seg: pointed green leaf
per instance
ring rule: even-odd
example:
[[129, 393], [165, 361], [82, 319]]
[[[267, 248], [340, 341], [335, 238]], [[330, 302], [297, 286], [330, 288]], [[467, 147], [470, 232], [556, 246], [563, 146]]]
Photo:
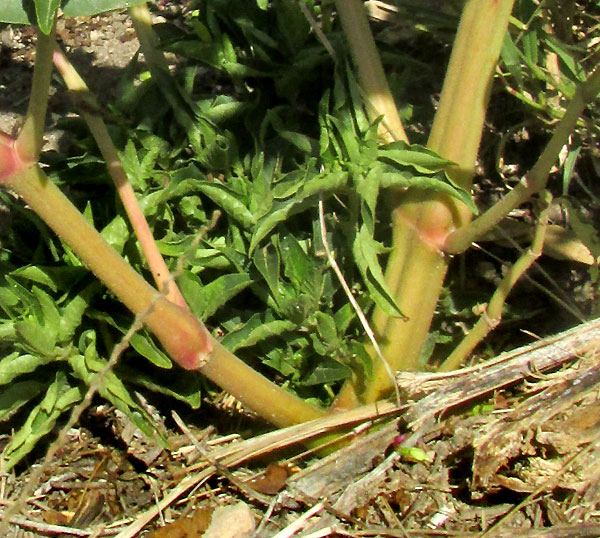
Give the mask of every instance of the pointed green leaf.
[[253, 260], [256, 267], [265, 280], [271, 291], [272, 295], [276, 298], [280, 295], [280, 258], [276, 249], [269, 245], [257, 250], [254, 254]]
[[160, 368], [167, 369], [172, 368], [172, 360], [159, 348], [158, 348], [150, 336], [144, 332], [140, 332], [133, 334], [130, 340], [131, 346], [142, 356], [147, 359], [153, 364]]
[[36, 10], [37, 22], [40, 29], [44, 34], [49, 35], [52, 29], [54, 23], [56, 11], [60, 6], [62, 0], [34, 0]]
[[352, 370], [347, 366], [339, 362], [329, 358], [323, 358], [319, 363], [306, 377], [302, 379], [302, 385], [309, 386], [314, 385], [331, 383], [346, 379], [352, 375]]
[[68, 383], [64, 374], [58, 373], [54, 381], [50, 386], [42, 402], [32, 410], [24, 424], [14, 435], [2, 453], [4, 468], [8, 470], [13, 467], [32, 450], [39, 440], [50, 432], [54, 427], [58, 418], [82, 398], [82, 393], [78, 387], [71, 387]]
[[232, 352], [236, 352], [237, 350], [255, 345], [260, 342], [271, 337], [280, 335], [296, 328], [296, 324], [288, 320], [277, 320], [265, 321], [260, 314], [254, 314], [250, 319], [239, 328], [233, 332], [229, 333], [222, 339], [221, 343]]
[[46, 383], [35, 381], [25, 381], [12, 383], [0, 391], [0, 422], [8, 420], [24, 405], [32, 399], [39, 395], [46, 387]]
[[47, 357], [52, 355], [54, 351], [56, 342], [56, 333], [53, 333], [44, 329], [45, 328], [32, 318], [29, 318], [15, 323], [15, 328], [20, 337], [26, 342], [29, 347]]
[[404, 317], [392, 294], [385, 283], [384, 276], [380, 265], [377, 256], [385, 251], [384, 247], [371, 236], [366, 226], [362, 225], [354, 241], [353, 250], [355, 261], [374, 300], [383, 311], [390, 315]]
[[452, 162], [438, 155], [434, 152], [422, 146], [415, 144], [409, 145], [404, 142], [400, 141], [386, 145], [379, 149], [379, 159], [386, 161], [391, 161], [401, 166], [409, 166], [413, 168], [418, 172], [422, 174], [431, 174], [444, 169], [453, 163]]
[[21, 354], [16, 351], [0, 359], [0, 386], [9, 384], [16, 378], [21, 375], [30, 373], [34, 371], [39, 367], [52, 362], [53, 359], [44, 358], [37, 355], [25, 354]]
[[251, 229], [256, 223], [255, 217], [250, 212], [244, 203], [240, 200], [238, 195], [233, 192], [226, 187], [222, 185], [214, 183], [203, 182], [198, 184], [198, 189], [224, 210], [228, 215], [240, 223], [245, 229]]
[[201, 319], [205, 319], [211, 316], [230, 299], [246, 288], [252, 283], [252, 279], [245, 273], [229, 274], [221, 276], [206, 285], [202, 285], [198, 277], [191, 273], [187, 272], [178, 279], [183, 293], [187, 303], [194, 314]]

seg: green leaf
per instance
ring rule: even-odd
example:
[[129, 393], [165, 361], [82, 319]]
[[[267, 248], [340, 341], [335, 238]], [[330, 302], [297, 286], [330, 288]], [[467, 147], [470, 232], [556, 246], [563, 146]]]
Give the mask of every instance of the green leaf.
[[[154, 438], [157, 431], [148, 415], [133, 399], [114, 371], [110, 370], [102, 375], [99, 393], [123, 413], [149, 438]], [[83, 355], [77, 354], [71, 355], [68, 359], [70, 364], [73, 369], [74, 375], [89, 385], [96, 379], [97, 374], [105, 369], [106, 361], [100, 358], [97, 353], [95, 343], [95, 335], [91, 331], [87, 331], [88, 341]]]
[[42, 317], [38, 321], [48, 335], [49, 340], [52, 341], [52, 349], [56, 344], [60, 324], [61, 316], [54, 302], [50, 296], [35, 285], [32, 290], [41, 307], [42, 313]]
[[356, 192], [360, 195], [367, 205], [372, 216], [374, 216], [379, 192], [383, 166], [378, 166], [376, 165], [369, 169], [365, 177], [358, 175], [353, 178], [356, 185]]
[[45, 328], [32, 318], [29, 318], [15, 323], [15, 328], [20, 337], [22, 338], [31, 349], [47, 357], [51, 356], [54, 352], [56, 341], [56, 334], [45, 330]]
[[292, 282], [297, 289], [302, 289], [303, 284], [312, 279], [313, 273], [315, 270], [314, 261], [310, 259], [296, 238], [292, 235], [286, 235], [281, 241], [279, 247], [283, 264], [285, 276]]
[[323, 341], [332, 347], [336, 347], [340, 345], [340, 341], [334, 319], [332, 316], [323, 312], [316, 312], [315, 316], [317, 323], [317, 329]]
[[172, 361], [162, 350], [158, 348], [150, 336], [147, 333], [143, 332], [138, 332], [132, 335], [130, 341], [132, 348], [159, 368], [168, 369], [172, 368]]
[[245, 273], [229, 274], [221, 276], [204, 286], [198, 277], [190, 272], [186, 272], [178, 280], [187, 303], [194, 314], [201, 319], [205, 319], [211, 316], [230, 299], [246, 288], [252, 283], [252, 279]]
[[513, 41], [508, 31], [505, 35], [501, 56], [504, 63], [516, 81], [520, 89], [524, 86], [523, 77], [521, 57], [521, 53]]
[[550, 49], [551, 49], [556, 53], [564, 67], [568, 70], [568, 76], [574, 81], [582, 82], [586, 80], [586, 73], [582, 67], [568, 51], [562, 43], [552, 36], [547, 35], [545, 40]]
[[37, 22], [40, 29], [44, 34], [49, 35], [52, 29], [54, 23], [56, 11], [60, 6], [62, 0], [34, 0], [36, 10]]
[[13, 24], [28, 24], [35, 25], [37, 20], [32, 0], [24, 2], [21, 0], [4, 0], [0, 5], [0, 22], [12, 23]]
[[129, 231], [128, 226], [124, 219], [119, 215], [115, 216], [111, 222], [105, 226], [101, 232], [102, 237], [118, 252], [122, 253], [126, 242], [129, 238]]
[[254, 252], [253, 259], [255, 266], [265, 280], [272, 294], [276, 299], [280, 294], [280, 259], [278, 251], [270, 245], [268, 245]]
[[68, 17], [75, 17], [93, 15], [118, 9], [126, 8], [143, 3], [144, 0], [68, 0], [63, 7], [64, 14]]
[[80, 388], [70, 386], [64, 373], [59, 372], [49, 387], [43, 400], [32, 410], [23, 426], [15, 433], [3, 452], [2, 456], [4, 468], [8, 470], [13, 467], [31, 451], [40, 439], [52, 431], [60, 415], [67, 411], [83, 397]]
[[353, 246], [353, 252], [355, 257], [355, 261], [374, 300], [383, 311], [390, 315], [404, 317], [392, 294], [385, 283], [384, 276], [380, 265], [377, 256], [386, 250], [379, 242], [375, 241], [369, 232], [367, 226], [363, 224], [356, 236]]
[[404, 142], [398, 141], [379, 148], [379, 159], [384, 160], [391, 161], [401, 166], [409, 166], [413, 168], [418, 172], [422, 174], [431, 174], [443, 170], [453, 163], [430, 150], [417, 144], [409, 145]]
[[21, 375], [30, 373], [34, 371], [39, 367], [52, 362], [53, 359], [44, 358], [36, 355], [26, 354], [21, 354], [16, 351], [0, 359], [0, 386], [9, 384], [16, 378]]
[[568, 189], [573, 175], [576, 162], [582, 147], [581, 145], [576, 145], [575, 147], [571, 146], [568, 146], [568, 153], [565, 159], [563, 167], [563, 196], [567, 196]]
[[390, 173], [386, 172], [380, 177], [381, 187], [387, 188], [392, 187], [405, 189], [411, 187], [449, 195], [461, 201], [476, 215], [479, 213], [472, 196], [467, 192], [452, 185], [446, 175], [440, 177], [439, 175], [429, 176], [416, 176], [408, 177], [401, 173]]
[[227, 334], [220, 342], [233, 353], [240, 349], [252, 346], [274, 336], [278, 336], [297, 327], [296, 324], [289, 320], [275, 320], [265, 321], [264, 317], [257, 313], [239, 328], [234, 331]]
[[245, 205], [236, 194], [226, 187], [215, 183], [202, 182], [198, 184], [198, 189], [224, 210], [228, 215], [240, 223], [245, 229], [251, 229], [256, 223], [255, 218]]
[[60, 316], [60, 324], [58, 330], [57, 338], [59, 342], [65, 342], [72, 338], [78, 326], [81, 324], [83, 316], [93, 296], [97, 293], [100, 288], [99, 282], [94, 281], [81, 291], [63, 307]]
[[[35, 25], [41, 16], [38, 12], [37, 18], [35, 14], [40, 3], [42, 13], [49, 13], [53, 4], [60, 5], [60, 0], [45, 0], [42, 2], [35, 0], [35, 9], [34, 6], [34, 0], [3, 0], [0, 4], [0, 22]], [[142, 3], [145, 0], [69, 0], [63, 4], [63, 11], [66, 17], [71, 17], [93, 15], [104, 12], [128, 7]], [[44, 32], [49, 34], [49, 30]]]
[[35, 381], [25, 381], [12, 383], [0, 391], [0, 421], [5, 421], [12, 417], [21, 407], [41, 393], [47, 387], [46, 383]]
[[352, 370], [347, 366], [335, 360], [326, 357], [321, 359], [319, 363], [306, 377], [302, 379], [301, 384], [307, 386], [332, 383], [338, 381], [346, 379], [352, 375]]
[[124, 381], [144, 387], [148, 390], [174, 398], [187, 404], [193, 409], [200, 409], [202, 401], [202, 393], [203, 383], [202, 376], [196, 375], [190, 375], [190, 373], [181, 369], [175, 369], [171, 371], [168, 381], [163, 378], [158, 381], [138, 369], [129, 369], [119, 368], [119, 375]]

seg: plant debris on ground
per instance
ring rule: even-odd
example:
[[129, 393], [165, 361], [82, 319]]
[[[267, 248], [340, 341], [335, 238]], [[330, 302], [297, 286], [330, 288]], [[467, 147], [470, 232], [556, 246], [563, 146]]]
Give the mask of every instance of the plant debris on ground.
[[[340, 419], [336, 427], [347, 432], [350, 444], [329, 457], [306, 449], [306, 441], [332, 431], [326, 422], [264, 434], [263, 422], [198, 377], [177, 371], [147, 332], [138, 334], [105, 386], [49, 461], [44, 462], [46, 434], [62, 427], [61, 417], [81, 399], [88, 369], [56, 355], [56, 345], [67, 355], [73, 333], [80, 353], [99, 371], [105, 355], [131, 324], [127, 312], [92, 278], [60, 240], [52, 237], [41, 222], [25, 220], [20, 202], [4, 191], [0, 200], [0, 270], [13, 287], [0, 298], [14, 318], [27, 314], [10, 333], [7, 315], [1, 351], [34, 349], [44, 360], [12, 374], [18, 381], [0, 394], [15, 403], [4, 416], [0, 446], [16, 467], [0, 475], [0, 510], [15, 502], [41, 464], [42, 472], [10, 528], [14, 536], [135, 536], [141, 532], [152, 538], [330, 536], [600, 536], [600, 477], [597, 333], [592, 321], [584, 339], [548, 371], [533, 368], [513, 381], [449, 408], [438, 408], [431, 421], [411, 428], [410, 408], [444, 388], [424, 389], [426, 377], [398, 379], [408, 403], [400, 411], [389, 401]], [[160, 2], [157, 8], [160, 38], [176, 73], [202, 110], [220, 129], [209, 150], [196, 155], [162, 96], [149, 82], [123, 14], [105, 15], [62, 27], [59, 36], [72, 55], [127, 58], [88, 82], [108, 107], [105, 116], [164, 256], [189, 262], [178, 280], [191, 308], [233, 351], [289, 389], [314, 402], [327, 403], [354, 368], [371, 368], [363, 349], [364, 331], [329, 267], [321, 239], [317, 203], [325, 191], [327, 236], [362, 308], [369, 310], [375, 303], [394, 309], [374, 274], [390, 232], [374, 215], [376, 193], [361, 193], [372, 205], [373, 215], [362, 215], [347, 176], [377, 159], [396, 170], [415, 166], [376, 149], [376, 131], [367, 128], [353, 74], [342, 61], [335, 70], [326, 48], [310, 35], [310, 23], [291, 10], [286, 16], [304, 30], [294, 34], [284, 20], [255, 19], [255, 5], [231, 19], [218, 1], [207, 26], [195, 16], [193, 3]], [[505, 324], [476, 352], [481, 361], [538, 337], [551, 335], [598, 313], [596, 276], [598, 200], [598, 124], [585, 117], [552, 180], [558, 198], [553, 221], [571, 232], [513, 293], [504, 314]], [[491, 205], [515, 179], [531, 167], [529, 154], [538, 154], [563, 106], [559, 93], [569, 93], [569, 76], [560, 90], [527, 75], [536, 68], [535, 38], [524, 30], [505, 51], [479, 163], [480, 182], [474, 195], [478, 204]], [[414, 141], [424, 142], [443, 68], [439, 53], [449, 50], [458, 11], [451, 5], [442, 18], [435, 16], [435, 1], [408, 24], [371, 12], [396, 95], [402, 96]], [[58, 135], [43, 158], [50, 173], [110, 242], [142, 273], [146, 269], [100, 162], [97, 149], [76, 114], [55, 120]], [[512, 214], [518, 233], [503, 230], [454, 262], [424, 363], [456, 345], [476, 317], [471, 305], [485, 302], [519, 247], [530, 243], [533, 206]], [[600, 11], [584, 1], [569, 33], [556, 22], [565, 8], [554, 6], [555, 39], [545, 36], [563, 70], [570, 66], [574, 80], [581, 75], [559, 46], [561, 38], [588, 63], [598, 54]], [[32, 48], [27, 30], [5, 29], [1, 60], [13, 74]], [[54, 393], [45, 426], [12, 433], [13, 423], [22, 425], [34, 404], [41, 409]], [[421, 180], [462, 195], [439, 178], [435, 156], [424, 153]], [[320, 146], [335, 172], [324, 174], [309, 156]], [[189, 248], [217, 209], [222, 214], [192, 254]], [[64, 100], [53, 98], [53, 119], [65, 112]], [[1, 103], [14, 119], [19, 100]], [[343, 148], [349, 132], [357, 136], [356, 147]], [[338, 55], [340, 34], [331, 32], [331, 44]], [[46, 327], [56, 325], [53, 335], [38, 330], [42, 318]], [[322, 134], [337, 129], [341, 136], [325, 140]], [[19, 83], [4, 77], [12, 95]], [[529, 57], [518, 57], [522, 39]], [[523, 12], [539, 3], [520, 2]], [[277, 40], [285, 40], [288, 50], [280, 52]], [[149, 368], [135, 369], [143, 356]], [[115, 39], [97, 44], [109, 32]], [[407, 55], [397, 53], [400, 38]], [[367, 2], [372, 10], [384, 3]]]

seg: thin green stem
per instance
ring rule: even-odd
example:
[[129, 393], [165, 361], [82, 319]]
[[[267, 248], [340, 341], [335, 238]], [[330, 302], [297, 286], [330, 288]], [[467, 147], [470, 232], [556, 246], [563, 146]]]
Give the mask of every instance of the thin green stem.
[[561, 120], [557, 125], [551, 138], [535, 165], [520, 183], [502, 199], [466, 227], [459, 229], [448, 236], [443, 247], [447, 253], [459, 253], [469, 248], [473, 241], [491, 229], [507, 216], [511, 211], [526, 201], [534, 194], [544, 189], [551, 169], [557, 161], [559, 153], [568, 141], [584, 109], [600, 92], [600, 69], [596, 69], [587, 80], [579, 85]]
[[52, 57], [55, 39], [55, 27], [48, 36], [38, 30], [36, 34], [36, 53], [30, 97], [28, 108], [23, 126], [15, 143], [15, 149], [22, 162], [37, 162], [42, 148], [52, 69]]
[[34, 165], [16, 172], [7, 180], [7, 185], [23, 198], [32, 210], [36, 212], [114, 294], [135, 314], [143, 314], [145, 324], [157, 337], [170, 356], [181, 366], [186, 369], [199, 371], [269, 421], [279, 426], [292, 424], [322, 416], [324, 412], [310, 405], [271, 382], [234, 356], [213, 339], [202, 323], [189, 312], [169, 301], [143, 279], [103, 238], [86, 220], [64, 195], [44, 174], [38, 166]]
[[396, 140], [408, 141], [395, 103], [389, 87], [373, 36], [369, 27], [368, 21], [362, 0], [336, 0], [335, 4], [343, 27], [345, 36], [349, 43], [353, 57], [358, 69], [359, 80], [367, 101], [367, 108], [373, 120], [383, 115], [383, 120], [379, 128], [379, 134], [382, 139], [389, 142]]
[[523, 253], [502, 280], [492, 297], [485, 311], [472, 329], [440, 366], [439, 371], [447, 372], [458, 368], [468, 357], [473, 350], [501, 321], [503, 309], [508, 295], [517, 282], [541, 255], [547, 227], [551, 198], [550, 193], [546, 190], [543, 201], [545, 206], [538, 221], [533, 241], [530, 249]]
[[169, 300], [183, 308], [187, 308], [186, 302], [176, 284], [170, 276], [169, 270], [155, 242], [151, 231], [122, 165], [120, 158], [101, 115], [96, 112], [99, 108], [95, 97], [89, 92], [88, 87], [61, 50], [57, 47], [55, 52], [54, 59], [55, 64], [70, 91], [77, 97], [76, 101], [80, 106], [80, 113], [86, 122], [102, 154], [145, 257], [147, 261], [157, 287]]
[[152, 17], [146, 3], [144, 2], [130, 7], [128, 10], [134, 26], [145, 60], [152, 72], [155, 67], [168, 72], [168, 64], [162, 51], [158, 47], [158, 40], [156, 35], [152, 29]]

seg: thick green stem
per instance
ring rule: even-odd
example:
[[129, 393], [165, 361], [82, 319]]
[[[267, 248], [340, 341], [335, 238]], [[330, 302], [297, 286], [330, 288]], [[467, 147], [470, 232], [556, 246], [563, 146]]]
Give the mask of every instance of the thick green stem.
[[47, 35], [37, 30], [36, 53], [32, 84], [28, 109], [26, 115], [25, 120], [15, 144], [17, 154], [23, 162], [37, 162], [42, 147], [52, 68], [52, 56], [55, 40], [55, 28]]
[[373, 120], [383, 115], [383, 120], [379, 128], [379, 134], [382, 139], [389, 142], [396, 140], [408, 141], [384, 72], [374, 39], [369, 27], [368, 21], [362, 0], [336, 0], [336, 6], [344, 31], [345, 36], [349, 43], [358, 71], [359, 81], [366, 97], [368, 111]]
[[516, 262], [502, 280], [492, 297], [485, 311], [472, 329], [440, 366], [439, 371], [450, 371], [460, 367], [477, 345], [500, 323], [504, 305], [508, 295], [516, 283], [526, 272], [540, 255], [541, 257], [547, 227], [551, 198], [550, 193], [546, 191], [543, 202], [545, 206], [539, 218], [531, 248], [526, 251]]
[[57, 48], [54, 55], [54, 62], [69, 89], [73, 94], [80, 105], [80, 113], [86, 122], [103, 156], [134, 231], [139, 242], [158, 289], [172, 302], [183, 308], [187, 308], [186, 302], [176, 284], [172, 279], [168, 268], [155, 242], [151, 231], [124, 170], [117, 151], [113, 144], [103, 119], [97, 112], [98, 104], [85, 83], [63, 53]]
[[502, 46], [514, 0], [468, 0], [464, 7], [452, 52], [440, 99], [440, 103], [427, 146], [456, 163], [456, 168], [451, 171], [454, 181], [466, 190], [470, 188], [484, 120], [495, 70]]
[[459, 229], [448, 236], [443, 247], [446, 252], [453, 253], [458, 253], [468, 249], [472, 242], [492, 228], [508, 215], [511, 211], [526, 201], [534, 194], [544, 189], [551, 169], [557, 161], [559, 153], [566, 144], [587, 104], [595, 99], [600, 92], [600, 69], [596, 69], [585, 82], [579, 85], [562, 119], [557, 125], [551, 138], [535, 165], [522, 181], [501, 200], [464, 228]]
[[208, 332], [202, 323], [187, 311], [169, 301], [143, 279], [91, 226], [64, 195], [44, 174], [37, 165], [18, 169], [5, 181], [57, 234], [95, 274], [132, 312], [143, 315], [145, 324], [157, 337], [171, 357], [182, 367], [199, 371], [272, 423], [283, 426], [319, 417], [324, 413], [272, 383], [224, 349]]
[[[393, 370], [409, 370], [418, 368], [421, 354], [442, 288], [447, 268], [447, 260], [441, 250], [448, 235], [463, 226], [470, 220], [471, 214], [467, 207], [452, 198], [410, 190], [405, 194], [401, 194], [393, 214], [393, 251], [386, 269], [386, 279], [407, 319], [391, 318], [377, 308], [373, 316], [374, 329], [380, 337], [382, 352]], [[428, 146], [442, 156], [456, 163], [448, 172], [456, 183], [466, 190], [470, 188], [495, 66], [498, 59], [507, 27], [513, 0], [468, 0], [463, 11]], [[362, 380], [355, 380], [345, 385], [336, 400], [335, 407], [344, 408], [352, 406], [361, 401], [370, 402], [389, 391], [392, 383], [387, 374], [374, 365], [374, 375], [367, 383], [367, 388], [362, 392]]]

